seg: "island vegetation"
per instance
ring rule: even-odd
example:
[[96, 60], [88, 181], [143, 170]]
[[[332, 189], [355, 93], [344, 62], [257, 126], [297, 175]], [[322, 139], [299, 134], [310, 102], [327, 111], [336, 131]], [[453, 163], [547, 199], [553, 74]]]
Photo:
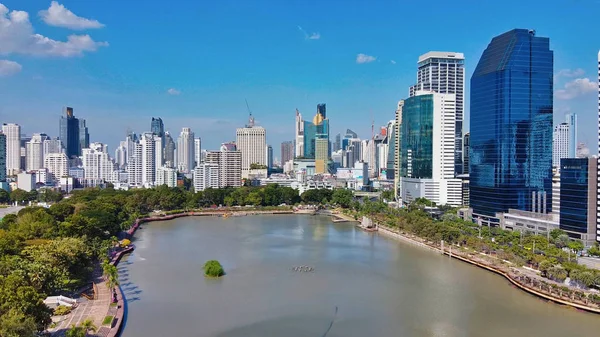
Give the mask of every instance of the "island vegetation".
[[225, 275], [224, 269], [223, 268], [221, 264], [216, 260], [210, 260], [205, 263], [205, 264], [203, 268], [204, 270], [205, 276], [209, 277], [213, 277], [217, 278], [222, 276]]

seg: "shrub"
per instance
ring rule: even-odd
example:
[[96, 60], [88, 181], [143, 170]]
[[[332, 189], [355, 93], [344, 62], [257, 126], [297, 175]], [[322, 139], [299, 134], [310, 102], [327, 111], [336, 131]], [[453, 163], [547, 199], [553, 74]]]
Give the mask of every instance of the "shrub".
[[204, 268], [205, 276], [214, 277], [219, 277], [224, 275], [225, 274], [222, 266], [218, 261], [214, 260], [210, 260], [205, 263]]
[[60, 305], [54, 309], [54, 315], [59, 316], [61, 316], [69, 314], [72, 310], [72, 308], [67, 306], [61, 305]]

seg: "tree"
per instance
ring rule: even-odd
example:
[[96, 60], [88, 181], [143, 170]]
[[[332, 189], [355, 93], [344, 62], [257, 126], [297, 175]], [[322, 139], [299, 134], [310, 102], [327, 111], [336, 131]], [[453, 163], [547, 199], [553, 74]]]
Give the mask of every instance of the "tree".
[[24, 315], [24, 314], [16, 309], [10, 309], [8, 312], [0, 317], [0, 336], [9, 337], [34, 336], [38, 329], [37, 328], [36, 323], [33, 317]]
[[381, 197], [386, 200], [391, 201], [395, 201], [394, 190], [386, 190], [382, 192]]
[[224, 275], [225, 274], [222, 265], [216, 260], [210, 260], [205, 263], [204, 268], [203, 267], [206, 276], [211, 277], [220, 277]]
[[570, 249], [574, 252], [577, 253], [583, 250], [584, 248], [583, 242], [575, 240], [570, 240], [567, 245], [569, 249]]
[[28, 193], [25, 191], [21, 189], [14, 189], [10, 194], [10, 198], [12, 202], [16, 202], [20, 204], [28, 200]]
[[351, 205], [353, 198], [353, 192], [347, 189], [339, 188], [334, 190], [332, 195], [331, 202], [340, 206], [343, 208], [349, 208]]
[[0, 203], [5, 204], [10, 203], [10, 193], [3, 189], [0, 189]]

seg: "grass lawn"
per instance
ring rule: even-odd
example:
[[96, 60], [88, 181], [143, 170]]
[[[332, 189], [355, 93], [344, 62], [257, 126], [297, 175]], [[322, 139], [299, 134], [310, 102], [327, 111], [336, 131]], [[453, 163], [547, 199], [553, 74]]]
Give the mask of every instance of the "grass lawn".
[[102, 324], [105, 325], [109, 325], [111, 324], [113, 320], [113, 316], [111, 315], [105, 317]]

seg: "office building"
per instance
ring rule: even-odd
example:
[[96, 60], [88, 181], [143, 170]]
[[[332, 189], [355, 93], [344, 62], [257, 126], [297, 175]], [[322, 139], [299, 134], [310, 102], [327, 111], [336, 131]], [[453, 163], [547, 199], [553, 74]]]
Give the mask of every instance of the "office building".
[[6, 183], [7, 171], [6, 166], [7, 162], [6, 161], [7, 147], [6, 140], [6, 136], [4, 133], [0, 132], [0, 188], [5, 188], [5, 186], [2, 186]]
[[327, 139], [323, 138], [315, 138], [315, 174], [321, 174], [328, 173], [328, 163], [329, 155], [328, 157], [329, 149], [329, 143]]
[[10, 123], [4, 123], [2, 126], [2, 132], [5, 136], [6, 142], [6, 175], [14, 175], [18, 174], [21, 170], [21, 129], [19, 125]]
[[[321, 114], [325, 109], [324, 104], [319, 104], [317, 108], [317, 112], [312, 121], [304, 121], [304, 157], [306, 158], [315, 159], [316, 151], [316, 139], [325, 139], [329, 145], [329, 121], [326, 117]], [[329, 149], [328, 151], [328, 157], [329, 155]]]
[[165, 133], [164, 128], [164, 124], [161, 118], [156, 118], [152, 117], [151, 124], [150, 132], [154, 135], [158, 136], [162, 138], [163, 137]]
[[418, 198], [426, 198], [438, 204], [446, 204], [459, 207], [462, 203], [462, 181], [455, 178], [454, 156], [455, 146], [455, 119], [456, 113], [455, 94], [441, 94], [429, 91], [416, 91], [415, 95], [406, 99], [402, 107], [400, 170], [402, 200], [408, 203]]
[[576, 158], [576, 147], [577, 141], [576, 133], [577, 125], [577, 114], [568, 114], [566, 117], [566, 121], [554, 127], [553, 142], [553, 167], [557, 167], [560, 168], [560, 160], [564, 158]]
[[82, 158], [84, 173], [84, 185], [90, 187], [97, 186], [111, 180], [112, 174], [114, 170], [114, 164], [108, 154], [107, 145], [95, 142], [97, 143], [91, 143], [89, 148], [84, 148]]
[[196, 192], [203, 191], [208, 188], [220, 188], [219, 169], [219, 165], [214, 163], [202, 163], [195, 168], [194, 173], [193, 181], [194, 185], [194, 189]]
[[207, 151], [205, 163], [218, 165], [219, 171], [219, 188], [228, 187], [237, 187], [242, 186], [242, 155], [240, 151], [235, 150], [228, 150], [228, 148], [225, 144], [221, 147], [221, 151]]
[[177, 187], [177, 173], [176, 169], [168, 167], [162, 166], [164, 167], [159, 167], [156, 172], [156, 186], [166, 185], [169, 187], [174, 188], [172, 187]]
[[178, 171], [184, 173], [192, 173], [195, 158], [194, 149], [194, 134], [190, 128], [184, 127], [181, 132], [178, 139], [177, 150], [177, 156], [176, 158]]
[[295, 124], [295, 157], [303, 157], [304, 155], [304, 121], [301, 114], [298, 109], [296, 109]]
[[195, 167], [201, 163], [201, 138], [195, 138], [194, 141], [194, 167]]
[[581, 240], [587, 246], [591, 246], [596, 240], [596, 206], [597, 170], [595, 158], [566, 158], [561, 160], [560, 171], [560, 229], [565, 231], [573, 239]]
[[341, 135], [339, 132], [335, 137], [335, 141], [333, 145], [333, 152], [337, 151], [341, 149]]
[[61, 177], [66, 177], [69, 173], [69, 169], [68, 165], [69, 161], [65, 153], [50, 153], [45, 156], [44, 161], [44, 167], [48, 169], [49, 178], [46, 180], [51, 181], [58, 182]]
[[166, 132], [165, 135], [164, 155], [164, 159], [165, 163], [168, 167], [175, 167], [176, 163], [175, 155], [176, 151], [176, 146], [174, 141], [172, 137], [169, 132]]
[[273, 159], [274, 161], [273, 154], [273, 149], [271, 145], [267, 145], [266, 152], [267, 150], [266, 156], [267, 154], [267, 165], [266, 165], [269, 170], [273, 168]]
[[431, 91], [444, 94], [455, 94], [456, 98], [455, 141], [455, 175], [462, 174], [463, 166], [462, 162], [463, 158], [462, 149], [463, 151], [463, 125], [464, 103], [465, 81], [465, 70], [464, 65], [465, 59], [463, 53], [431, 51], [419, 57], [418, 62], [417, 83], [410, 88], [410, 97], [415, 96], [417, 91]]
[[26, 143], [26, 171], [32, 171], [37, 170], [44, 167], [44, 154], [43, 147], [44, 141], [48, 138], [47, 135], [37, 133], [32, 136], [30, 140]]
[[64, 151], [62, 147], [62, 142], [58, 139], [52, 139], [48, 137], [48, 138], [44, 140], [43, 145], [43, 152], [44, 156], [45, 156], [51, 153], [60, 153], [64, 152]]
[[126, 167], [128, 154], [127, 153], [127, 145], [126, 141], [121, 141], [118, 147], [116, 148], [115, 153], [115, 161], [119, 169], [122, 169]]
[[79, 151], [81, 152], [83, 148], [88, 148], [90, 145], [89, 134], [85, 119], [78, 119], [79, 125]]
[[470, 159], [469, 161], [470, 149], [470, 133], [466, 133], [464, 136], [463, 145], [463, 174], [469, 174], [470, 170], [469, 171], [469, 167]]
[[255, 164], [266, 167], [267, 163], [267, 155], [266, 132], [264, 128], [258, 126], [254, 126], [253, 118], [250, 116], [250, 122], [246, 127], [236, 129], [236, 142], [237, 150], [241, 152], [242, 160], [242, 178], [246, 179], [248, 178], [251, 165]]
[[59, 138], [66, 153], [69, 158], [80, 156], [82, 153], [82, 149], [88, 147], [89, 143], [89, 135], [85, 121], [85, 120], [76, 118], [74, 115], [73, 108], [69, 107], [65, 107], [65, 116], [61, 116], [59, 122]]
[[[598, 146], [600, 146], [600, 86], [599, 84], [598, 93], [598, 136], [599, 134], [598, 141]], [[596, 241], [600, 243], [600, 212], [598, 212], [596, 219]], [[597, 159], [597, 180], [600, 181], [600, 147], [599, 147]], [[597, 200], [596, 204], [600, 206], [600, 186], [598, 186], [596, 192]], [[598, 53], [598, 83], [600, 83], [600, 50]]]
[[294, 159], [294, 143], [291, 141], [281, 142], [281, 162], [283, 166], [286, 162], [287, 162]]
[[550, 212], [552, 200], [552, 136], [553, 114], [553, 52], [549, 47], [549, 39], [537, 36], [534, 30], [515, 29], [493, 38], [483, 53], [471, 79], [470, 130], [470, 202], [474, 217], [490, 223], [497, 223], [496, 213], [506, 212], [510, 209], [542, 213]]

